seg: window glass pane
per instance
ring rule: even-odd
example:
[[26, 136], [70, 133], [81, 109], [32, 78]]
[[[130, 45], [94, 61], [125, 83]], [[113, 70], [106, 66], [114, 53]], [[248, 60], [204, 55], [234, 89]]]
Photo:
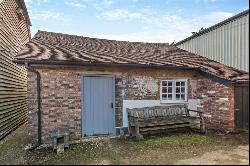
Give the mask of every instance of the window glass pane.
[[181, 100], [185, 100], [185, 94], [181, 94]]
[[172, 94], [168, 94], [168, 100], [172, 100]]
[[176, 93], [180, 93], [180, 87], [176, 87]]
[[167, 81], [162, 81], [162, 86], [167, 86]]
[[165, 100], [167, 99], [167, 94], [162, 94], [162, 99], [166, 99]]
[[167, 88], [166, 87], [162, 87], [162, 93], [167, 93]]
[[185, 93], [185, 87], [181, 87], [181, 93]]
[[186, 98], [185, 99], [186, 93], [186, 82], [184, 81], [167, 80], [166, 80], [164, 81], [162, 81], [162, 88], [161, 86], [162, 92], [162, 100], [167, 100], [171, 101], [175, 100], [179, 102], [182, 100], [183, 102]]

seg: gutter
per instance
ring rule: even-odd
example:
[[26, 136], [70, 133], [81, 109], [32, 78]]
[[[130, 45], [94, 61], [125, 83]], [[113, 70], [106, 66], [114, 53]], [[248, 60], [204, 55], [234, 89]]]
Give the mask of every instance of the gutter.
[[37, 111], [38, 117], [38, 142], [28, 150], [33, 150], [41, 145], [41, 100], [40, 85], [41, 77], [39, 72], [31, 68], [30, 67], [28, 63], [25, 63], [25, 67], [28, 68], [26, 69], [36, 74], [37, 78], [37, 95], [38, 109], [38, 113]]
[[149, 69], [147, 68], [156, 69], [170, 69], [189, 70], [195, 71], [203, 74], [205, 73], [214, 77], [216, 77], [219, 79], [231, 82], [234, 82], [229, 78], [224, 78], [214, 73], [209, 73], [211, 72], [206, 71], [199, 67], [187, 67], [183, 66], [165, 65], [145, 64], [131, 64], [126, 63], [122, 64], [110, 63], [104, 63], [86, 62], [66, 61], [56, 61], [44, 60], [40, 61], [30, 60], [27, 61], [23, 60], [13, 60], [14, 63], [21, 66], [27, 63], [29, 63], [29, 66], [32, 67], [44, 67], [53, 68], [76, 67], [121, 67], [132, 68], [134, 67], [144, 69]]
[[183, 70], [198, 70], [198, 69], [193, 67], [189, 67], [170, 65], [166, 66], [166, 65], [145, 64], [133, 64], [123, 63], [125, 64], [119, 63], [104, 63], [86, 62], [67, 61], [55, 61], [47, 60], [37, 61], [17, 60], [13, 60], [14, 63], [21, 66], [27, 63], [29, 63], [29, 66], [32, 67], [52, 67], [50, 68], [57, 67], [92, 67], [90, 66], [99, 67], [127, 67], [132, 68], [130, 67], [143, 68], [149, 68], [149, 67], [153, 69], [175, 69], [177, 68]]

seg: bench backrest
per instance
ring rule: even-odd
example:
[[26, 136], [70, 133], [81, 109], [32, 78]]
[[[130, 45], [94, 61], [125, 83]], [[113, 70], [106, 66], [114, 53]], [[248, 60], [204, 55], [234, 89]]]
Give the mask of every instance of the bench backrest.
[[137, 108], [127, 109], [127, 112], [129, 117], [142, 118], [162, 117], [166, 117], [183, 116], [188, 116], [187, 104], [179, 104], [177, 105], [173, 105], [159, 106], [149, 107]]

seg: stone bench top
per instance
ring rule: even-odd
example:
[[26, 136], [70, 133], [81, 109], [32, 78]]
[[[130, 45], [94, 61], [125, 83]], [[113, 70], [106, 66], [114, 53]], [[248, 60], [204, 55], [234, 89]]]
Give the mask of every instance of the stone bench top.
[[185, 104], [174, 104], [176, 105], [171, 105], [157, 106], [149, 107], [137, 108], [127, 109], [128, 116], [140, 118], [145, 118], [158, 117], [175, 116], [182, 116], [182, 115], [186, 116], [188, 115], [187, 110], [188, 112], [187, 105]]

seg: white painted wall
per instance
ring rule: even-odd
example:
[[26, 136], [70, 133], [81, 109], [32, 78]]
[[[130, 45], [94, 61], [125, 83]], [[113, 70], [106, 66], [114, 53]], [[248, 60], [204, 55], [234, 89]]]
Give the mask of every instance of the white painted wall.
[[[160, 100], [123, 100], [123, 127], [128, 127], [128, 119], [126, 109], [129, 108], [136, 108], [149, 107], [165, 105], [171, 105], [169, 104], [163, 103], [162, 104]], [[200, 104], [200, 100], [198, 99], [189, 99], [187, 103], [188, 104], [188, 108], [193, 110], [197, 110], [197, 106], [201, 105]], [[195, 115], [195, 113], [190, 112], [190, 115]]]

